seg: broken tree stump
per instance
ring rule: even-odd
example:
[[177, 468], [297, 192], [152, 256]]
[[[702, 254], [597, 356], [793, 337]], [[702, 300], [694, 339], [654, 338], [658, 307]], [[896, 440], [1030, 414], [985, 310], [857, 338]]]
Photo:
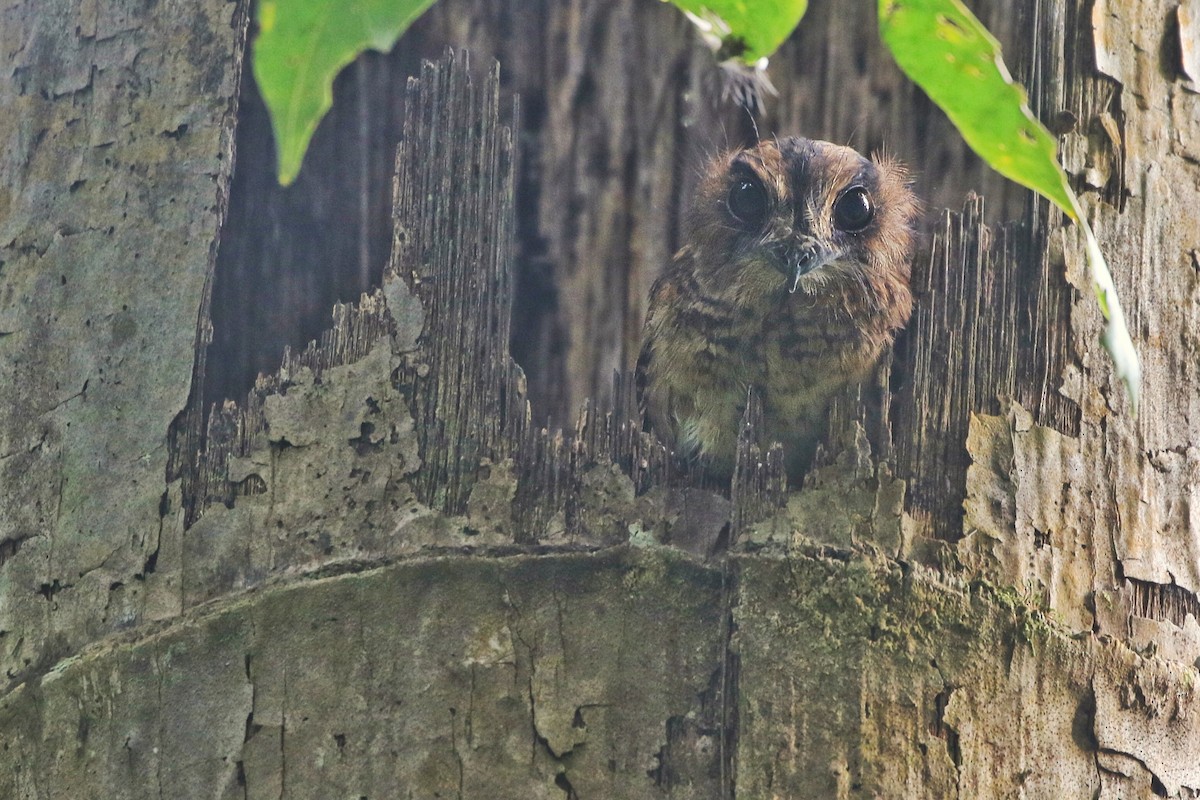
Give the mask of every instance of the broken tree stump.
[[[212, 411], [194, 449], [178, 452], [147, 592], [176, 599], [178, 612], [95, 642], [17, 680], [0, 701], [0, 795], [41, 797], [48, 786], [116, 798], [142, 795], [697, 798], [832, 796], [1071, 796], [1145, 790], [1180, 797], [1197, 790], [1200, 728], [1195, 715], [1195, 621], [1190, 590], [1157, 588], [1151, 571], [1127, 580], [1112, 562], [1132, 551], [1101, 552], [1071, 518], [1112, 475], [1083, 470], [1124, 435], [1127, 422], [1096, 423], [1096, 381], [1080, 375], [1063, 403], [1030, 391], [1084, 348], [1091, 320], [1071, 290], [1078, 244], [1060, 233], [1067, 283], [1054, 281], [1055, 256], [1035, 259], [981, 223], [976, 208], [943, 217], [943, 236], [917, 268], [924, 305], [899, 356], [893, 409], [891, 381], [840, 406], [826, 456], [804, 488], [784, 492], [775, 455], [743, 437], [738, 482], [728, 493], [683, 485], [658, 443], [642, 434], [624, 379], [618, 378], [615, 408], [589, 407], [570, 432], [538, 428], [507, 350], [512, 137], [500, 123], [495, 69], [478, 84], [463, 57], [447, 57], [413, 84], [397, 188], [399, 218], [391, 273], [379, 290], [335, 311], [331, 333], [262, 380], [243, 403]], [[1052, 328], [1059, 313], [1071, 316], [1070, 347], [1004, 370], [998, 360], [1048, 340], [1049, 333], [1011, 333], [1032, 316]], [[1029, 283], [1004, 283], [1016, 260], [1048, 288], [1028, 299]], [[942, 339], [962, 309], [970, 310], [969, 346]], [[1032, 486], [1063, 486], [1059, 505], [1037, 505]], [[960, 515], [947, 519], [950, 497], [965, 497]]]

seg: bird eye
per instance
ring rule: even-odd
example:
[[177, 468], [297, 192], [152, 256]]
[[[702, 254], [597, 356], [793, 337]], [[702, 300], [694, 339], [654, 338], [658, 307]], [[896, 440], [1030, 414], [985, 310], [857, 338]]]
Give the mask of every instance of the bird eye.
[[873, 219], [875, 210], [867, 190], [860, 186], [855, 186], [843, 192], [835, 202], [833, 209], [833, 223], [837, 229], [847, 232], [858, 232], [866, 228]]
[[766, 189], [758, 178], [751, 175], [736, 177], [726, 200], [728, 209], [736, 220], [747, 226], [757, 226], [763, 222], [768, 211], [769, 201]]

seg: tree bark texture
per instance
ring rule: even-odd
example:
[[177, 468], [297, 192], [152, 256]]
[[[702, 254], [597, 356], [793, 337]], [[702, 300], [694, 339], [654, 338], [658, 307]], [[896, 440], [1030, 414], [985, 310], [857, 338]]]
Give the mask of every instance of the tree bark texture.
[[[220, 77], [175, 94], [144, 109], [134, 101], [157, 82], [126, 80], [105, 113], [134, 109], [105, 153], [128, 153], [105, 184], [130, 194], [91, 207], [61, 153], [39, 184], [19, 173], [6, 200], [14, 241], [51, 229], [46, 250], [7, 247], [4, 268], [41, 291], [12, 292], [4, 339], [34, 403], [50, 390], [45, 375], [86, 376], [87, 390], [29, 422], [9, 419], [6, 516], [34, 534], [4, 538], [2, 652], [10, 681], [0, 701], [0, 796], [729, 798], [794, 797], [1195, 797], [1200, 795], [1199, 626], [1200, 377], [1196, 374], [1200, 233], [1186, 215], [1197, 205], [1200, 102], [1191, 6], [1041, 3], [1013, 15], [1013, 37], [1028, 44], [1035, 106], [1063, 111], [1062, 151], [1122, 289], [1147, 376], [1136, 420], [1103, 352], [1078, 232], [1034, 202], [1014, 224], [987, 223], [981, 200], [938, 214], [915, 270], [917, 313], [891, 364], [873, 384], [838, 401], [823, 454], [803, 487], [784, 492], [776, 450], [758, 451], [749, 414], [730, 492], [694, 487], [639, 425], [625, 380], [565, 432], [539, 427], [538, 396], [509, 358], [507, 308], [528, 273], [528, 217], [510, 202], [547, 188], [516, 135], [504, 129], [496, 73], [469, 80], [461, 57], [406, 88], [390, 262], [378, 289], [334, 311], [332, 327], [241, 399], [202, 416], [207, 277], [212, 269], [243, 19], [232, 5], [119, 17], [130, 66]], [[20, 42], [47, 41], [39, 77], [72, 62], [98, 63], [100, 36], [59, 34], [15, 5]], [[125, 214], [121, 203], [144, 203], [91, 247], [59, 263], [63, 220]], [[139, 332], [152, 322], [180, 327], [135, 340], [87, 335], [126, 294]], [[34, 165], [39, 147], [89, 128], [66, 122], [22, 135], [35, 113], [4, 116]], [[16, 82], [3, 102], [80, 113], [52, 89], [24, 95]], [[161, 270], [173, 263], [192, 292], [163, 296]], [[198, 122], [160, 136], [162, 108]], [[142, 200], [122, 183], [158, 164]], [[151, 270], [134, 281], [113, 281], [113, 265]], [[518, 119], [561, 120], [535, 101]], [[174, 229], [151, 214], [183, 204]], [[184, 19], [200, 52], [175, 42]], [[559, 21], [577, 37], [588, 16]], [[91, 289], [83, 297], [63, 294], [75, 279]], [[643, 25], [627, 24], [621, 35], [651, 37]], [[132, 149], [145, 124], [148, 150]], [[173, 147], [196, 146], [191, 163]]]
[[0, 429], [0, 660], [7, 685], [44, 672], [60, 658], [115, 630], [178, 614], [182, 607], [176, 586], [160, 592], [144, 580], [157, 559], [167, 488], [170, 429], [186, 406], [204, 365], [194, 359], [197, 336], [207, 336], [209, 284], [226, 203], [246, 16], [245, 6], [216, 0], [147, 3], [34, 0], [0, 5], [0, 41], [8, 77], [0, 86], [0, 281], [0, 407], [5, 409]]

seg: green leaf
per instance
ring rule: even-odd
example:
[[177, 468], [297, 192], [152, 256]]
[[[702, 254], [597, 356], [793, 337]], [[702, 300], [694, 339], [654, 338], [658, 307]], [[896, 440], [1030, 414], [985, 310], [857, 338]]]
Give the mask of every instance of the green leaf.
[[755, 64], [759, 59], [771, 56], [796, 27], [807, 9], [807, 0], [669, 0], [688, 15], [714, 44], [721, 58], [735, 58], [749, 64]]
[[1075, 220], [1077, 216], [1066, 176], [1057, 161], [1055, 140], [1030, 112], [1023, 89], [1013, 81], [1001, 59], [999, 44], [959, 0], [879, 0], [879, 22], [881, 35], [902, 70], [946, 113], [970, 146], [999, 173], [1047, 197]]
[[903, 71], [945, 112], [971, 148], [1000, 174], [1046, 197], [1083, 228], [1094, 290], [1107, 324], [1102, 340], [1112, 358], [1119, 378], [1127, 385], [1135, 414], [1140, 386], [1140, 367], [1107, 265], [1058, 160], [1055, 140], [1029, 110], [1024, 90], [1013, 81], [1001, 57], [999, 44], [960, 0], [879, 0], [880, 35]]
[[259, 32], [254, 42], [253, 71], [269, 112], [275, 137], [280, 184], [288, 185], [295, 179], [310, 140], [318, 124], [332, 104], [332, 86], [335, 75], [367, 48], [385, 51], [391, 48], [397, 39], [435, 0], [260, 0], [256, 13]]

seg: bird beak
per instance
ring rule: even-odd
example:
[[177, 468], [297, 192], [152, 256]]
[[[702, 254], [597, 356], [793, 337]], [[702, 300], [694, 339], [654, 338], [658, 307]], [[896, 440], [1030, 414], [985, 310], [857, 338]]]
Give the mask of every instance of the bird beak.
[[835, 259], [836, 254], [815, 240], [806, 239], [800, 242], [790, 242], [781, 248], [779, 266], [780, 271], [790, 280], [789, 293], [795, 293], [803, 276], [821, 267]]

